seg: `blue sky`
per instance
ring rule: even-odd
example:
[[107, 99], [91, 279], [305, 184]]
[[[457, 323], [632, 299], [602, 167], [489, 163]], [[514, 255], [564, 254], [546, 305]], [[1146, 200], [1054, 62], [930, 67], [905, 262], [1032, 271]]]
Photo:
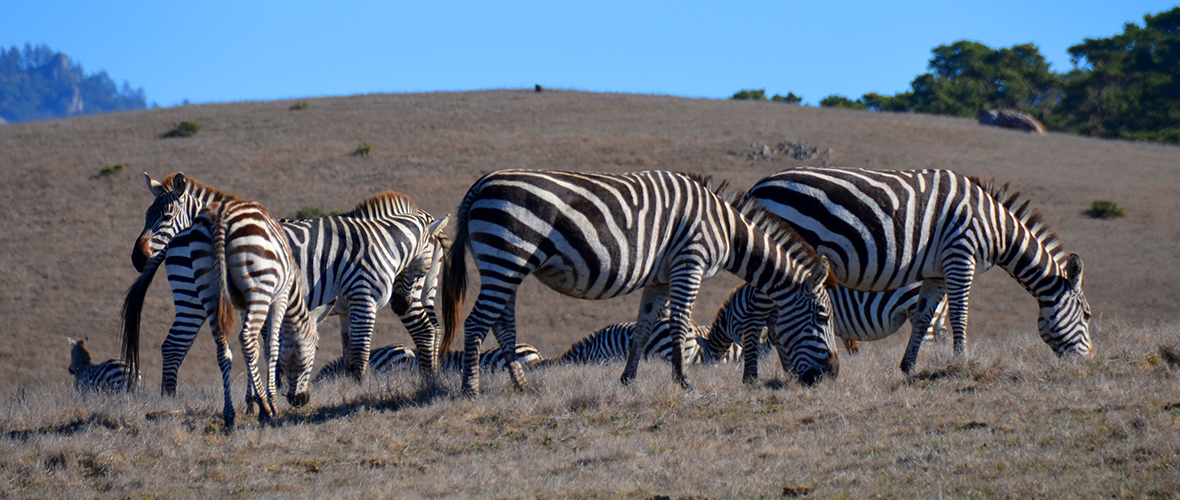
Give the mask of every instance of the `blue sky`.
[[855, 98], [867, 92], [890, 94], [907, 89], [915, 76], [925, 71], [932, 47], [967, 38], [996, 48], [1032, 42], [1059, 72], [1072, 68], [1066, 48], [1088, 38], [1118, 34], [1126, 22], [1142, 23], [1143, 15], [1171, 9], [1175, 3], [1136, 0], [1014, 1], [955, 1], [680, 2], [345, 2], [245, 1], [161, 2], [157, 1], [83, 2], [8, 0], [0, 8], [0, 46], [46, 43], [82, 64], [87, 73], [104, 70], [118, 82], [144, 88], [150, 101], [168, 107], [187, 99], [194, 103], [374, 93], [533, 87], [722, 98], [744, 88], [765, 88], [768, 94], [794, 92], [812, 105], [831, 93]]

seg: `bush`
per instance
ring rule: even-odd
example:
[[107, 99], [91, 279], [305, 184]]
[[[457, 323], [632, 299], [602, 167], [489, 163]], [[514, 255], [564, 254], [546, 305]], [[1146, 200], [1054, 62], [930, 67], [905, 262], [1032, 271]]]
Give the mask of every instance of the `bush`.
[[194, 135], [200, 131], [201, 127], [199, 123], [188, 121], [183, 121], [178, 124], [175, 124], [173, 129], [162, 135], [166, 138], [179, 137], [189, 137]]
[[124, 168], [124, 165], [120, 164], [117, 164], [112, 166], [104, 168], [100, 170], [99, 175], [101, 177], [107, 178], [114, 177], [120, 174]]
[[1095, 200], [1089, 209], [1082, 213], [1093, 218], [1108, 219], [1121, 218], [1126, 216], [1124, 209], [1118, 206], [1115, 202], [1106, 200]]
[[751, 89], [749, 90], [741, 90], [730, 97], [733, 100], [744, 100], [767, 101], [764, 88], [755, 90]]
[[368, 142], [364, 142], [359, 144], [356, 149], [352, 154], [355, 156], [368, 156], [372, 149], [372, 144]]
[[858, 100], [855, 101], [843, 96], [833, 94], [823, 98], [820, 102], [820, 107], [840, 108], [860, 110], [864, 110], [868, 108], [865, 102]]
[[290, 106], [288, 110], [299, 110], [306, 109], [310, 108], [310, 104], [306, 101], [298, 101]]
[[339, 214], [338, 211], [325, 212], [321, 209], [315, 206], [308, 206], [300, 209], [289, 217], [289, 219], [299, 219], [299, 220], [320, 218]]
[[780, 103], [793, 104], [799, 104], [803, 99], [792, 92], [789, 92], [786, 96], [782, 96], [776, 93], [771, 99], [772, 102]]

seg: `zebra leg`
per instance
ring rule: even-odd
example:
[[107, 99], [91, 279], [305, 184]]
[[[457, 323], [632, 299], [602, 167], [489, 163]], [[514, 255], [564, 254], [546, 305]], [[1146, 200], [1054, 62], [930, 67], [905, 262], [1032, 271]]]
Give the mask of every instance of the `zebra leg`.
[[235, 412], [232, 401], [231, 385], [232, 352], [227, 339], [224, 335], [219, 335], [218, 331], [214, 330], [213, 335], [216, 343], [218, 364], [222, 374], [224, 397], [223, 416], [225, 423], [225, 427], [227, 431], [233, 431], [235, 420]]
[[272, 303], [268, 313], [268, 317], [262, 328], [264, 347], [264, 359], [266, 363], [267, 375], [266, 396], [271, 406], [272, 411], [277, 409], [276, 404], [277, 386], [279, 375], [278, 366], [281, 352], [280, 343], [280, 337], [285, 315], [289, 305], [287, 293], [281, 293], [279, 299]]
[[493, 330], [504, 355], [510, 375], [516, 387], [523, 392], [528, 392], [528, 386], [523, 373], [523, 368], [519, 360], [515, 349], [517, 336], [515, 326], [515, 294], [505, 305], [504, 309], [496, 326]]
[[[969, 295], [975, 272], [975, 263], [973, 259], [946, 271], [947, 312], [949, 321], [952, 327], [954, 344], [954, 354], [956, 358], [961, 358], [965, 353], [966, 334], [968, 323], [968, 315]], [[932, 317], [937, 301], [930, 308]], [[934, 298], [936, 301], [941, 298]]]
[[239, 334], [239, 340], [247, 370], [248, 385], [252, 387], [259, 403], [259, 416], [261, 420], [269, 420], [269, 417], [275, 413], [273, 403], [267, 399], [267, 393], [262, 384], [259, 366], [259, 334], [269, 309], [266, 305], [261, 305], [247, 297], [247, 301], [250, 305], [243, 319], [243, 326]]
[[192, 345], [201, 327], [205, 321], [205, 314], [203, 309], [192, 309], [193, 315], [182, 318], [179, 305], [177, 307], [178, 313], [168, 334], [161, 347], [162, 361], [162, 375], [161, 394], [165, 396], [175, 396], [176, 391], [178, 370]]
[[910, 375], [916, 362], [923, 339], [937, 303], [944, 293], [945, 285], [941, 279], [926, 279], [922, 283], [919, 293], [919, 299], [910, 318], [912, 332], [900, 368], [906, 375]]
[[686, 334], [690, 329], [692, 307], [696, 299], [704, 271], [698, 265], [682, 262], [682, 268], [678, 270], [673, 266], [673, 276], [670, 287], [671, 304], [669, 308], [671, 313], [673, 341], [677, 355], [673, 356], [672, 362], [673, 368], [673, 378], [685, 391], [691, 391], [692, 388], [683, 370], [684, 362], [684, 346]]
[[348, 372], [357, 382], [362, 381], [368, 366], [370, 346], [376, 319], [377, 303], [368, 289], [360, 293], [353, 294], [349, 298], [349, 321], [351, 330], [349, 344], [350, 351], [347, 356], [348, 362]]
[[498, 318], [502, 307], [494, 303], [499, 301], [491, 298], [482, 291], [464, 325], [464, 345], [461, 370], [462, 374], [462, 390], [465, 395], [473, 397], [479, 395], [479, 348], [492, 325]]
[[428, 387], [435, 386], [438, 372], [438, 357], [437, 347], [440, 343], [442, 333], [433, 308], [433, 300], [437, 287], [427, 286], [429, 277], [424, 274], [414, 279], [404, 291], [400, 285], [389, 303], [414, 341], [418, 356], [419, 370]]
[[643, 354], [655, 323], [668, 301], [669, 289], [668, 285], [650, 285], [644, 288], [641, 300], [640, 309], [628, 353], [627, 363], [621, 378], [621, 383], [628, 386], [636, 377], [639, 360]]

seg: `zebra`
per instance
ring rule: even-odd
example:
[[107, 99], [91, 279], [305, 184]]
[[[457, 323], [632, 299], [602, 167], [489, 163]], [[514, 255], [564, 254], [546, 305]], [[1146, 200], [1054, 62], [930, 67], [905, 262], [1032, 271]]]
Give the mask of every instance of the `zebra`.
[[[635, 378], [640, 354], [649, 339], [656, 316], [669, 303], [674, 345], [681, 349], [700, 282], [725, 269], [766, 290], [781, 309], [773, 338], [791, 351], [801, 382], [812, 385], [825, 375], [838, 376], [838, 360], [830, 323], [831, 304], [824, 285], [829, 277], [828, 265], [785, 224], [749, 203], [735, 209], [721, 184], [714, 190], [710, 179], [696, 175], [654, 171], [618, 174], [551, 171], [507, 170], [486, 174], [470, 188], [458, 208], [458, 230], [443, 267], [444, 350], [452, 343], [467, 282], [466, 255], [469, 246], [480, 275], [480, 293], [464, 324], [463, 392], [478, 395], [477, 348], [491, 328], [502, 346], [516, 344], [515, 296], [518, 286], [529, 273], [554, 290], [576, 298], [605, 299], [644, 289], [635, 332], [621, 383], [628, 384]], [[692, 389], [683, 372], [683, 359], [672, 356], [673, 379], [686, 389]], [[509, 370], [516, 386], [528, 390], [518, 363], [512, 362]]]
[[[128, 292], [123, 310], [138, 309], [159, 265], [167, 258], [174, 257], [173, 249], [189, 260], [197, 302], [208, 318], [217, 347], [217, 357], [223, 380], [225, 429], [233, 429], [235, 416], [230, 390], [232, 355], [228, 339], [235, 322], [234, 308], [244, 309], [239, 339], [248, 377], [248, 406], [251, 398], [258, 403], [261, 418], [268, 419], [276, 413], [275, 400], [276, 372], [281, 361], [287, 380], [287, 400], [295, 407], [309, 403], [308, 385], [319, 334], [306, 303], [307, 284], [295, 261], [287, 235], [261, 204], [235, 199], [222, 199], [203, 208], [190, 227], [176, 234], [161, 252], [152, 257]], [[262, 357], [267, 360], [267, 386], [263, 387], [258, 365], [259, 353], [259, 334], [264, 324], [268, 325]]]
[[[411, 347], [390, 345], [372, 351], [370, 359], [370, 369], [376, 373], [384, 373], [397, 369], [408, 368], [417, 365], [417, 352]], [[503, 347], [482, 352], [480, 356], [480, 370], [485, 372], [500, 371], [507, 368], [509, 362]], [[311, 382], [318, 383], [340, 376], [346, 372], [345, 358], [341, 357], [324, 366]], [[537, 349], [528, 344], [518, 343], [516, 347], [516, 354], [521, 363], [526, 366], [537, 364], [543, 361]], [[451, 351], [440, 357], [439, 368], [440, 372], [457, 372], [461, 370], [462, 351]]]
[[891, 289], [917, 282], [922, 282], [912, 333], [900, 367], [908, 375], [914, 368], [925, 329], [935, 308], [935, 297], [947, 295], [947, 314], [953, 333], [955, 355], [962, 356], [965, 348], [969, 292], [974, 275], [1000, 265], [1036, 298], [1040, 308], [1038, 327], [1042, 339], [1061, 357], [1073, 355], [1092, 356], [1093, 350], [1089, 330], [1090, 308], [1083, 292], [1083, 264], [1078, 254], [1065, 254], [1059, 237], [1049, 229], [1042, 216], [1006, 184], [999, 186], [994, 181], [962, 175], [948, 170], [884, 171], [811, 167], [799, 167], [767, 176], [750, 188], [745, 198], [786, 219], [821, 254], [830, 259], [840, 285], [870, 292]]
[[126, 380], [127, 376], [130, 372], [126, 363], [116, 357], [96, 365], [91, 363], [91, 356], [85, 345], [89, 338], [77, 340], [69, 339], [71, 347], [71, 363], [68, 370], [75, 378], [75, 389], [80, 390], [93, 390], [119, 392], [129, 389]]
[[[434, 311], [437, 278], [447, 240], [442, 230], [448, 219], [437, 221], [417, 207], [408, 196], [388, 191], [365, 200], [349, 213], [310, 220], [278, 220], [291, 243], [295, 258], [310, 288], [308, 302], [317, 323], [330, 314], [348, 313], [349, 321], [341, 321], [341, 341], [353, 374], [358, 378], [367, 365], [369, 344], [377, 309], [389, 302], [421, 352], [433, 353], [440, 333]], [[134, 246], [132, 260], [138, 271], [184, 228], [188, 228], [199, 209], [211, 203], [236, 197], [175, 172], [159, 182], [144, 174], [149, 189], [156, 198], [145, 214], [145, 228]], [[163, 357], [161, 393], [175, 395], [177, 371], [206, 317], [194, 287], [191, 255], [180, 251], [186, 245], [179, 245], [165, 263], [176, 309], [176, 317], [161, 348]], [[138, 309], [124, 310], [124, 358], [138, 366]], [[434, 376], [434, 354], [419, 366], [428, 380]]]
[[[879, 292], [865, 292], [839, 287], [829, 290], [833, 306], [833, 332], [843, 340], [849, 353], [855, 353], [858, 348], [857, 341], [871, 341], [883, 339], [895, 333], [905, 321], [913, 316], [919, 297], [921, 283], [917, 282], [901, 288]], [[730, 348], [730, 344], [741, 345], [736, 351], [743, 356], [744, 364], [743, 381], [750, 384], [757, 381], [757, 359], [764, 349], [763, 339], [768, 325], [774, 323], [774, 304], [755, 287], [743, 284], [731, 292], [717, 313], [710, 335], [710, 343], [715, 351]], [[933, 336], [940, 331], [945, 320], [946, 300], [945, 295], [938, 304], [933, 322], [924, 330], [925, 335]], [[789, 365], [780, 352], [784, 368]]]
[[[600, 364], [615, 360], [626, 359], [635, 329], [636, 322], [626, 322], [606, 326], [594, 332], [574, 344], [556, 360], [562, 363], [591, 364]], [[677, 350], [673, 338], [673, 324], [670, 318], [661, 318], [656, 321], [651, 335], [643, 350], [642, 360], [661, 359], [671, 362], [674, 355], [680, 354], [685, 365], [705, 363], [702, 345], [709, 335], [710, 326], [702, 326], [690, 320], [690, 327], [683, 341], [683, 350]], [[730, 343], [735, 347], [740, 348], [740, 344]]]

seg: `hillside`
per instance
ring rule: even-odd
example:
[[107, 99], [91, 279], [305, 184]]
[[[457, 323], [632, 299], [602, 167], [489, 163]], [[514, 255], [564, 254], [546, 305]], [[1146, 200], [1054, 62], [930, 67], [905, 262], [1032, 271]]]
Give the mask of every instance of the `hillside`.
[[[453, 212], [467, 187], [483, 173], [503, 168], [548, 168], [613, 171], [664, 169], [707, 173], [743, 189], [765, 175], [802, 162], [779, 155], [752, 161], [746, 154], [789, 137], [831, 151], [831, 165], [890, 169], [945, 168], [1007, 180], [1030, 196], [1064, 240], [1067, 249], [1085, 258], [1086, 292], [1096, 317], [1095, 344], [1100, 351], [1110, 347], [1103, 333], [1115, 328], [1175, 321], [1180, 311], [1180, 270], [1175, 263], [1180, 242], [1180, 148], [1052, 134], [1041, 136], [979, 126], [972, 120], [675, 97], [552, 91], [497, 90], [480, 92], [372, 95], [311, 99], [308, 109], [290, 110], [291, 101], [208, 104], [0, 126], [0, 290], [0, 375], [9, 380], [2, 392], [68, 381], [68, 337], [90, 337], [95, 357], [113, 357], [118, 351], [118, 315], [124, 292], [136, 276], [128, 255], [151, 199], [140, 172], [159, 178], [174, 170], [265, 205], [282, 217], [308, 205], [343, 211], [369, 195], [389, 188], [409, 194], [436, 217]], [[634, 319], [638, 295], [600, 303], [564, 298], [530, 280], [521, 292], [518, 310], [520, 339], [553, 356], [601, 325]], [[971, 339], [976, 345], [1036, 336], [1036, 302], [1001, 270], [993, 270], [978, 281], [972, 296]], [[159, 348], [172, 318], [171, 298], [162, 272], [150, 293], [144, 316], [144, 383], [151, 390], [159, 386]], [[211, 339], [203, 332], [181, 371], [181, 386], [218, 384]], [[707, 321], [737, 280], [725, 275], [707, 283], [698, 302], [697, 321]], [[1116, 221], [1091, 220], [1079, 214], [1095, 199], [1115, 200], [1129, 215]], [[382, 311], [374, 344], [410, 343], [393, 313]], [[322, 325], [319, 364], [339, 354], [335, 319]], [[162, 139], [158, 136], [183, 119], [201, 123], [201, 132], [192, 138]], [[99, 170], [119, 163], [125, 166], [121, 176], [100, 177]], [[350, 155], [362, 141], [374, 144], [368, 157]], [[900, 337], [881, 346], [901, 356]]]

